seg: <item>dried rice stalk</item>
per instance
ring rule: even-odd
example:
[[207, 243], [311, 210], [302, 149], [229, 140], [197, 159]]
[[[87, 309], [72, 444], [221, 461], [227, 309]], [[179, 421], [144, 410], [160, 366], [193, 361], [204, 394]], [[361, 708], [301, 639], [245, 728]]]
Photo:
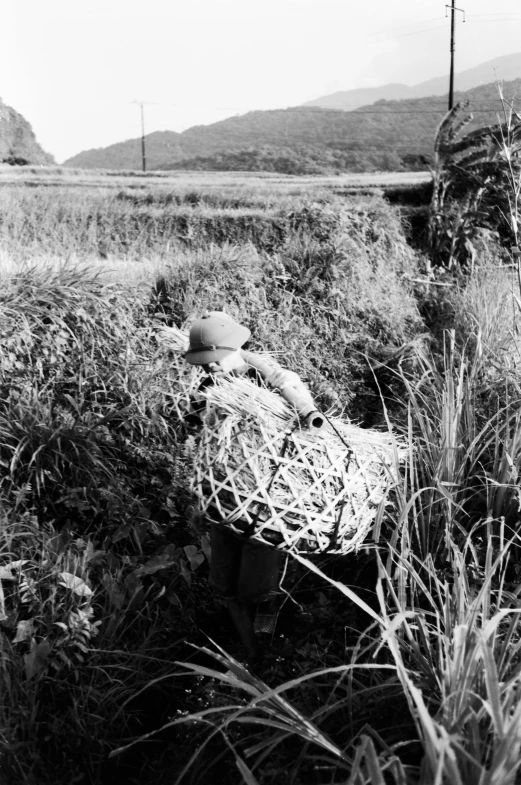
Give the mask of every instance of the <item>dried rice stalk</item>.
[[202, 512], [212, 521], [224, 523], [238, 532], [246, 532], [256, 540], [274, 545], [281, 550], [299, 552], [313, 550], [345, 553], [358, 549], [370, 529], [379, 505], [384, 503], [392, 481], [393, 451], [391, 434], [364, 430], [335, 417], [320, 431], [302, 430], [295, 411], [281, 396], [246, 379], [225, 377], [206, 389], [207, 409], [195, 456], [193, 488]]
[[156, 323], [156, 339], [159, 345], [168, 349], [171, 351], [182, 353], [186, 352], [189, 346], [189, 335], [175, 326], [168, 326]]

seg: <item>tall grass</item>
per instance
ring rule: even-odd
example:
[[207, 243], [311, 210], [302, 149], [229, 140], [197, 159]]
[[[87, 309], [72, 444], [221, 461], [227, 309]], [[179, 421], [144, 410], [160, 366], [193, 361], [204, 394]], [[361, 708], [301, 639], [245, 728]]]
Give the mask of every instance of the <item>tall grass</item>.
[[[473, 567], [483, 568], [473, 557], [473, 541], [469, 535], [463, 551], [451, 542], [453, 555], [442, 578], [431, 561], [410, 563], [391, 551], [395, 567], [407, 572], [408, 592], [399, 599], [393, 574], [380, 561], [381, 573], [377, 588], [380, 605], [379, 614], [364, 606], [377, 625], [371, 654], [384, 647], [388, 653], [387, 663], [376, 663], [360, 656], [353, 662], [303, 675], [272, 689], [231, 658], [212, 654], [225, 671], [192, 664], [188, 672], [211, 678], [227, 686], [236, 696], [235, 701], [169, 722], [168, 727], [187, 722], [203, 722], [212, 729], [207, 741], [218, 734], [232, 750], [244, 783], [257, 782], [256, 776], [269, 757], [287, 747], [288, 739], [298, 738], [302, 745], [300, 753], [290, 746], [296, 764], [293, 776], [310, 760], [334, 777], [333, 781], [379, 784], [385, 781], [405, 785], [416, 783], [515, 783], [520, 766], [521, 716], [518, 699], [521, 674], [518, 631], [519, 597], [506, 588], [509, 542], [497, 543], [490, 537], [485, 550], [486, 577], [477, 589], [469, 585], [468, 576]], [[405, 740], [390, 747], [369, 728], [364, 726], [346, 747], [322, 729], [329, 715], [339, 710], [335, 690], [345, 677], [377, 669], [381, 674], [388, 670], [387, 689], [400, 682], [417, 734], [407, 742], [421, 749], [410, 761]], [[328, 675], [331, 685], [330, 701], [308, 718], [298, 709], [298, 699], [285, 697], [302, 689], [309, 680], [321, 681]], [[371, 700], [373, 713], [378, 713], [378, 701], [385, 701], [383, 689], [375, 696], [357, 678], [351, 699]], [[204, 750], [204, 745], [195, 751], [177, 781], [181, 781]], [[241, 742], [234, 742], [241, 727], [259, 730]], [[362, 601], [342, 584], [336, 587], [364, 608]], [[336, 726], [337, 735], [341, 738], [341, 728]]]
[[193, 622], [192, 575], [205, 560], [183, 523], [178, 506], [179, 480], [175, 454], [176, 436], [164, 407], [169, 390], [164, 358], [158, 353], [147, 313], [149, 293], [144, 296], [107, 281], [87, 268], [64, 265], [58, 269], [26, 268], [4, 282], [0, 299], [0, 399], [0, 647], [0, 756], [7, 781], [30, 783], [69, 780], [73, 768], [78, 779], [100, 782], [110, 742], [138, 727], [140, 712], [128, 700], [146, 689], [155, 677], [170, 683], [170, 661]]
[[479, 333], [481, 341], [480, 351], [484, 354], [484, 362], [489, 365], [490, 378], [499, 378], [500, 374], [510, 371], [515, 372], [521, 359], [519, 338], [518, 317], [518, 306], [515, 295], [518, 290], [517, 273], [515, 268], [488, 265], [482, 269], [478, 269], [465, 285], [456, 288], [451, 298], [454, 315], [454, 326], [460, 341], [470, 340], [471, 344], [475, 343], [475, 336]]
[[[213, 781], [376, 784], [515, 783], [520, 759], [518, 534], [520, 433], [515, 297], [508, 280], [477, 275], [446, 297], [454, 331], [432, 355], [421, 341], [424, 331], [410, 283], [419, 262], [407, 246], [396, 213], [379, 199], [286, 203], [268, 207], [270, 225], [255, 243], [241, 221], [247, 210], [191, 197], [193, 203], [87, 194], [75, 201], [63, 194], [53, 202], [37, 191], [13, 195], [4, 190], [13, 214], [4, 218], [3, 254], [13, 266], [3, 275], [0, 299], [0, 506], [0, 691], [0, 757], [13, 784], [82, 781], [97, 783], [127, 776], [123, 765], [148, 758], [148, 774], [158, 782]], [[376, 567], [374, 583], [357, 583], [358, 562], [300, 562], [287, 570], [316, 581], [308, 601], [313, 621], [292, 648], [287, 640], [275, 639], [266, 671], [253, 674], [223, 647], [209, 645], [198, 627], [203, 616], [215, 617], [218, 607], [206, 587], [207, 558], [186, 519], [188, 465], [180, 445], [185, 437], [173, 399], [180, 370], [159, 348], [154, 333], [161, 322], [184, 326], [205, 308], [225, 308], [252, 328], [254, 348], [270, 349], [308, 380], [321, 404], [356, 416], [378, 390], [382, 376], [370, 366], [395, 354], [394, 367], [384, 369], [392, 400], [386, 414], [408, 444], [408, 458], [379, 531], [359, 561]], [[223, 214], [236, 221], [238, 242], [213, 244], [196, 226], [206, 216], [216, 232]], [[169, 212], [191, 216], [194, 237], [175, 242], [160, 230]], [[101, 274], [99, 238], [86, 218], [100, 211], [112, 275]], [[146, 745], [172, 729], [180, 744], [164, 757]], [[19, 267], [31, 253], [56, 260], [52, 266]], [[272, 242], [275, 213], [288, 229], [280, 245]], [[97, 259], [96, 268], [59, 263], [66, 256]], [[183, 639], [200, 644], [193, 662]], [[315, 631], [327, 616], [332, 621], [324, 633]], [[116, 280], [118, 264], [128, 281]]]
[[[218, 735], [231, 750], [244, 783], [263, 782], [262, 773], [268, 757], [279, 759], [290, 779], [313, 781], [307, 765], [327, 771], [331, 782], [411, 785], [415, 783], [516, 783], [521, 763], [520, 659], [517, 513], [519, 498], [517, 474], [521, 457], [517, 416], [500, 415], [479, 425], [481, 396], [495, 392], [490, 388], [477, 394], [480, 379], [487, 379], [479, 350], [470, 357], [458, 354], [453, 340], [441, 366], [433, 362], [424, 366], [415, 385], [405, 374], [403, 382], [409, 394], [407, 426], [404, 434], [409, 440], [409, 460], [396, 493], [387, 540], [376, 546], [379, 574], [376, 589], [378, 606], [370, 605], [343, 581], [334, 581], [311, 562], [305, 565], [350, 600], [365, 614], [369, 626], [339, 666], [306, 673], [272, 688], [222, 653], [212, 655], [222, 669], [191, 665], [188, 672], [208, 677], [226, 686], [234, 697], [230, 702], [177, 719], [174, 724], [201, 722], [209, 729], [207, 743]], [[410, 718], [409, 737], [389, 745], [383, 734], [363, 724], [364, 710], [346, 738], [341, 724], [329, 720], [349, 713], [349, 706], [369, 703], [375, 717], [389, 701], [397, 701], [397, 684], [404, 700], [403, 709]], [[299, 696], [309, 682], [320, 684], [327, 680], [330, 694], [311, 716], [303, 711]], [[206, 745], [196, 749], [177, 781], [184, 779]], [[375, 671], [386, 678], [379, 687], [362, 675]]]
[[[382, 233], [395, 234], [396, 213], [380, 198], [336, 196], [331, 189], [312, 193], [295, 186], [294, 191], [237, 193], [236, 189], [222, 189], [164, 188], [112, 191], [66, 187], [47, 188], [38, 185], [31, 189], [5, 185], [0, 191], [0, 247], [11, 256], [27, 260], [35, 255], [50, 254], [66, 258], [74, 254], [77, 258], [90, 261], [95, 257], [135, 259], [160, 254], [170, 257], [183, 247], [195, 248], [222, 243], [253, 243], [258, 250], [281, 250], [287, 240], [305, 231], [320, 239], [330, 227], [331, 221], [341, 216], [344, 227], [357, 236], [364, 223], [374, 215]], [[374, 242], [369, 231], [368, 240]]]

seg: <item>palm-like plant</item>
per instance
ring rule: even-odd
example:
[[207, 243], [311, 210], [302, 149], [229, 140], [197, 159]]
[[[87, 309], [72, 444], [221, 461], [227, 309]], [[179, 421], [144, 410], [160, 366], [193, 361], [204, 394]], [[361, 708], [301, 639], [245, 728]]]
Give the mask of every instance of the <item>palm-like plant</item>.
[[511, 244], [517, 245], [517, 221], [512, 221], [513, 209], [516, 216], [518, 200], [511, 198], [512, 188], [520, 169], [519, 156], [521, 149], [521, 118], [499, 91], [505, 116], [497, 124], [478, 128], [462, 136], [463, 131], [474, 117], [468, 111], [468, 101], [456, 104], [443, 120], [438, 129], [435, 140], [434, 185], [430, 211], [428, 233], [430, 249], [436, 262], [452, 268], [459, 263], [473, 266], [479, 237], [488, 232], [506, 236]]

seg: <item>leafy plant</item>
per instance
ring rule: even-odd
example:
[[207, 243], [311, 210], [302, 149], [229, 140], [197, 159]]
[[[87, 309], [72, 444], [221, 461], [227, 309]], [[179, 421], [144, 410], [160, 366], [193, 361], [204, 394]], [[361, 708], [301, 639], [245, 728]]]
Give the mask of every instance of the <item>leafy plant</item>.
[[[457, 265], [473, 267], [479, 247], [489, 236], [506, 236], [512, 246], [512, 210], [516, 202], [511, 203], [511, 186], [519, 170], [519, 145], [521, 137], [521, 122], [511, 106], [503, 121], [476, 129], [462, 136], [462, 130], [472, 121], [472, 114], [465, 114], [469, 101], [456, 104], [443, 120], [438, 129], [435, 142], [434, 183], [429, 222], [429, 246], [435, 262], [451, 269]], [[508, 105], [500, 93], [503, 109]]]

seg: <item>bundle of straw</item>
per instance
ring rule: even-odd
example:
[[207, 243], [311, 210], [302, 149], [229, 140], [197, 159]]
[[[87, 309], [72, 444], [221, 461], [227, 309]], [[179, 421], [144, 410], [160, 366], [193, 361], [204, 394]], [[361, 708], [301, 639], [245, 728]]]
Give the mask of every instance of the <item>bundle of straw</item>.
[[244, 378], [225, 377], [205, 390], [206, 412], [194, 457], [193, 490], [201, 510], [209, 521], [220, 522], [243, 534], [282, 550], [296, 552], [323, 551], [345, 553], [358, 549], [364, 540], [393, 480], [393, 441], [390, 434], [362, 429], [337, 418], [329, 418], [327, 424], [318, 431], [302, 428], [294, 408], [279, 395]]

